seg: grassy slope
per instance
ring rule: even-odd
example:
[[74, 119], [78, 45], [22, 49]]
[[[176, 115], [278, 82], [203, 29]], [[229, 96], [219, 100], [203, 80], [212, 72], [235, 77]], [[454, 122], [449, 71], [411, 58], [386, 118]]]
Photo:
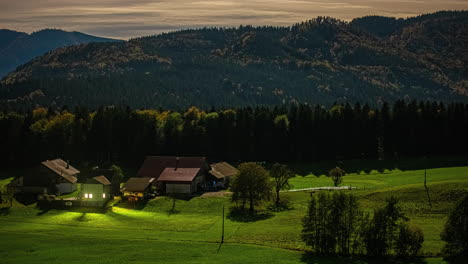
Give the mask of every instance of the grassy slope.
[[[292, 209], [287, 211], [272, 213], [255, 222], [244, 222], [234, 219], [226, 219], [226, 243], [216, 256], [217, 242], [220, 238], [222, 205], [230, 205], [228, 197], [194, 198], [189, 201], [176, 200], [175, 210], [172, 210], [172, 199], [160, 198], [150, 201], [143, 210], [132, 210], [121, 207], [115, 207], [105, 214], [81, 211], [73, 212], [54, 210], [42, 213], [32, 205], [0, 210], [0, 235], [8, 239], [0, 239], [0, 256], [4, 257], [6, 263], [27, 263], [32, 255], [38, 263], [42, 261], [58, 262], [73, 261], [72, 255], [86, 253], [87, 249], [116, 252], [112, 257], [104, 259], [92, 258], [101, 254], [91, 252], [87, 257], [90, 263], [126, 262], [130, 257], [137, 263], [163, 258], [165, 263], [178, 262], [204, 263], [219, 262], [220, 255], [226, 263], [251, 262], [297, 263], [303, 258], [302, 254], [294, 251], [285, 251], [279, 248], [303, 250], [307, 248], [300, 240], [301, 220], [306, 209], [309, 194], [305, 192], [282, 193], [284, 199], [289, 199]], [[382, 202], [391, 195], [397, 195], [400, 199], [403, 207], [413, 222], [423, 228], [426, 238], [423, 249], [426, 255], [438, 255], [442, 246], [439, 235], [447, 214], [455, 201], [468, 186], [468, 167], [428, 169], [428, 184], [433, 204], [432, 209], [428, 204], [423, 184], [424, 171], [389, 171], [383, 174], [375, 173], [367, 175], [349, 175], [344, 178], [344, 185], [358, 186], [362, 189], [352, 191], [359, 197], [362, 206], [367, 210], [382, 206]], [[302, 188], [318, 186], [329, 186], [332, 182], [328, 177], [299, 176], [291, 180], [295, 188]], [[254, 244], [269, 246], [268, 248], [253, 246]], [[71, 248], [74, 253], [66, 254]]]

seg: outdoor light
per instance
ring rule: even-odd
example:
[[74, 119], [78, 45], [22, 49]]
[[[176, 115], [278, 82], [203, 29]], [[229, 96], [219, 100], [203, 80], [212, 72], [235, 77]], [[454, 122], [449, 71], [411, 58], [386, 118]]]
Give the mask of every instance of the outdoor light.
[[103, 198], [106, 198], [106, 194], [104, 193], [102, 194]]
[[93, 194], [89, 194], [89, 198], [93, 198]]
[[84, 195], [86, 199], [87, 197], [88, 199], [88, 194], [87, 193]]

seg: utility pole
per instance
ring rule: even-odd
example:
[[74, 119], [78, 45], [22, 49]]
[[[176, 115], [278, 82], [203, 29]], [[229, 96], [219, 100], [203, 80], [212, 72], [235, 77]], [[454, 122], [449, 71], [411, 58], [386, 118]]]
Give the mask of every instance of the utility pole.
[[222, 229], [221, 244], [224, 243], [224, 239], [225, 227], [225, 219], [224, 221], [225, 207], [223, 203], [222, 218]]
[[427, 185], [427, 169], [425, 169], [424, 174], [424, 186], [427, 194], [429, 205], [432, 209], [432, 204], [429, 192]]
[[223, 203], [222, 216], [222, 231], [221, 240], [216, 254], [218, 254], [224, 242], [224, 215], [225, 207]]

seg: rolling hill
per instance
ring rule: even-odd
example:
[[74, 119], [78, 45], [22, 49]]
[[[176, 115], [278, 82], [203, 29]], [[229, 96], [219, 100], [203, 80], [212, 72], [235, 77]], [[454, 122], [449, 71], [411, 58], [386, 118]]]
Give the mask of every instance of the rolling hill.
[[77, 32], [68, 32], [60, 30], [51, 29], [47, 29], [35, 32], [31, 34], [4, 29], [0, 29], [0, 77], [2, 77], [14, 70], [16, 67], [29, 61], [35, 57], [42, 55], [46, 52], [56, 49], [56, 48], [93, 42], [114, 42], [117, 40], [97, 37]]
[[243, 26], [236, 28], [209, 28], [186, 30], [139, 38], [117, 43], [94, 43], [57, 49], [31, 61], [7, 76], [1, 81], [0, 100], [9, 107], [17, 108], [38, 105], [85, 105], [91, 107], [113, 104], [125, 104], [135, 108], [162, 108], [179, 109], [194, 105], [205, 108], [256, 105], [275, 105], [295, 102], [329, 104], [337, 102], [358, 102], [376, 105], [384, 101], [407, 100], [426, 100], [447, 102], [468, 101], [468, 11], [445, 11], [406, 19], [399, 19], [371, 16], [356, 19], [350, 22], [321, 17], [287, 27], [259, 27]]

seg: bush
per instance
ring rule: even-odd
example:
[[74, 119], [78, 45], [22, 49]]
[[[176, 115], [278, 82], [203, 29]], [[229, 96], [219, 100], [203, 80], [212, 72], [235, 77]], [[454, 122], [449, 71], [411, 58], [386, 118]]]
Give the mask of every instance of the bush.
[[424, 235], [422, 231], [419, 227], [412, 226], [407, 224], [402, 224], [400, 227], [398, 237], [395, 245], [395, 249], [397, 256], [404, 257], [413, 257], [418, 255], [422, 247], [422, 243], [424, 242]]
[[446, 223], [443, 231], [441, 235], [442, 240], [448, 242], [443, 249], [444, 254], [447, 258], [456, 259], [464, 259], [468, 258], [468, 194], [466, 194], [457, 204], [453, 211], [451, 213]]

